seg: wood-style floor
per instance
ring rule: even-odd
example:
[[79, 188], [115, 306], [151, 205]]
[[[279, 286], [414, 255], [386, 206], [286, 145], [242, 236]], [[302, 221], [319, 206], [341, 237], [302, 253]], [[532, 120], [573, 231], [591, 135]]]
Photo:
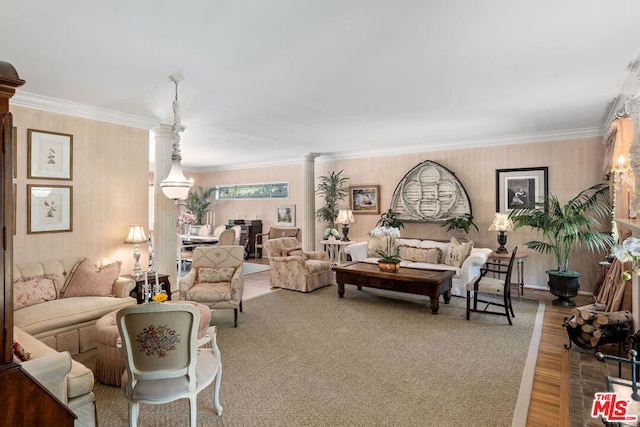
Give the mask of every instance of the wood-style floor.
[[[537, 426], [562, 427], [570, 425], [570, 388], [570, 376], [569, 353], [563, 346], [568, 343], [567, 332], [562, 326], [564, 318], [570, 316], [570, 308], [553, 306], [550, 301], [555, 297], [545, 290], [535, 290], [525, 289], [525, 294], [527, 298], [542, 300], [546, 302], [543, 326], [534, 377], [533, 386], [528, 415], [527, 426]], [[579, 306], [591, 302], [591, 297], [580, 295], [573, 299]]]

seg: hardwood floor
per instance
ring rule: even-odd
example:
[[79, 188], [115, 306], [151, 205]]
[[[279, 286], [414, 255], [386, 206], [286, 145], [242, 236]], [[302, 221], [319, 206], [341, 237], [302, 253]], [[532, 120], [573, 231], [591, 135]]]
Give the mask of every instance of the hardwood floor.
[[[543, 326], [540, 344], [536, 366], [527, 422], [527, 426], [539, 426], [562, 427], [570, 425], [570, 376], [569, 353], [563, 346], [568, 343], [567, 332], [562, 326], [564, 318], [570, 316], [570, 308], [553, 306], [550, 301], [555, 297], [545, 290], [534, 290], [526, 289], [525, 294], [527, 298], [542, 300], [546, 302]], [[591, 297], [580, 295], [574, 299], [578, 306], [591, 302]]]

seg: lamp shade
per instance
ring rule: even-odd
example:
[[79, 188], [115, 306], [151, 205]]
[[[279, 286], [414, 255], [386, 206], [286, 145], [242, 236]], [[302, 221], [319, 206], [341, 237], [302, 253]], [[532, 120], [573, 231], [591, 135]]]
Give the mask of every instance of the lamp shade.
[[494, 231], [512, 231], [514, 227], [512, 221], [508, 218], [508, 214], [504, 213], [495, 213], [494, 219], [489, 229], [489, 230]]
[[172, 156], [172, 165], [169, 174], [166, 179], [162, 181], [160, 185], [165, 196], [174, 200], [183, 200], [187, 198], [192, 184], [184, 175], [181, 169], [180, 161], [179, 157]]
[[337, 220], [336, 218], [336, 223], [341, 224], [348, 224], [355, 223], [352, 210], [342, 209], [338, 212]]
[[124, 243], [129, 244], [135, 244], [146, 243], [148, 240], [143, 229], [142, 225], [136, 224], [134, 225], [130, 225], [129, 232], [127, 237]]

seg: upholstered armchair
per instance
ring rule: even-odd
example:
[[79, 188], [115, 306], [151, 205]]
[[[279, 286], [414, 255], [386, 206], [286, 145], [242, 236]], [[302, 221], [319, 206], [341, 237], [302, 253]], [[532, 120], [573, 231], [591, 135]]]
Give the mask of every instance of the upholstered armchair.
[[[299, 242], [301, 239], [301, 230], [296, 227], [271, 227], [268, 232], [264, 233], [257, 233], [255, 236], [255, 259], [258, 260], [258, 251], [263, 248], [263, 242], [269, 239], [279, 238], [284, 237], [295, 237]], [[263, 256], [265, 255], [261, 254]]]
[[237, 327], [238, 309], [242, 312], [242, 300], [244, 284], [243, 271], [244, 247], [234, 245], [232, 246], [199, 246], [194, 249], [192, 261], [192, 267], [188, 274], [179, 280], [179, 292], [180, 300], [194, 301], [207, 306], [211, 309], [234, 309], [234, 326]]
[[310, 292], [316, 289], [333, 283], [333, 275], [328, 255], [322, 251], [304, 252], [301, 248], [300, 243], [294, 236], [267, 240], [263, 243], [269, 254], [270, 270], [270, 280], [271, 286], [306, 292]]

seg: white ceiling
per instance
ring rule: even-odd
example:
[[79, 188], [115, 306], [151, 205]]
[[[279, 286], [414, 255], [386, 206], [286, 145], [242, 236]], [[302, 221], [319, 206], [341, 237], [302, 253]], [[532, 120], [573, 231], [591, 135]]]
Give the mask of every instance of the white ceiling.
[[601, 134], [630, 90], [637, 91], [640, 38], [640, 3], [636, 0], [247, 0], [56, 0], [2, 0], [1, 59], [13, 64], [26, 83], [11, 103], [87, 116], [144, 127], [172, 123], [173, 84], [167, 77], [176, 72], [185, 76], [178, 89], [185, 129], [181, 140], [184, 167], [210, 169], [298, 160], [304, 153], [315, 152], [342, 157], [508, 143]]

